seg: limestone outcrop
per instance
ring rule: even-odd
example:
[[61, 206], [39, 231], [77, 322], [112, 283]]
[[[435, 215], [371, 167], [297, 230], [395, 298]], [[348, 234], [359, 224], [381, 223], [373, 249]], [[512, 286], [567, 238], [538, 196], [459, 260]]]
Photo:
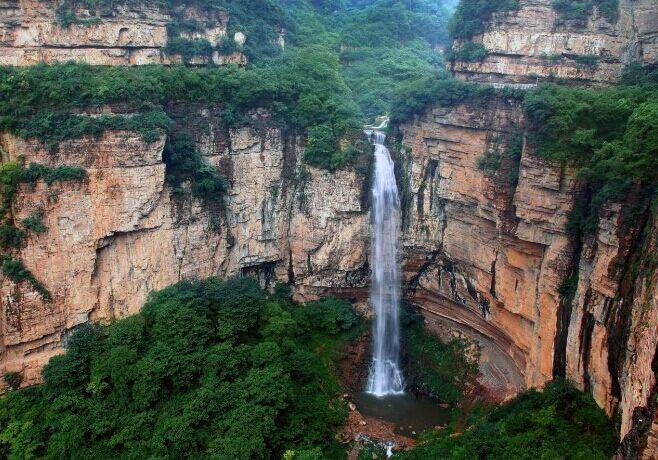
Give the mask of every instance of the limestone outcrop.
[[654, 0], [620, 0], [618, 13], [615, 18], [607, 17], [595, 8], [593, 14], [584, 21], [560, 17], [551, 0], [520, 0], [520, 9], [494, 13], [485, 32], [473, 38], [473, 42], [482, 43], [489, 53], [483, 60], [475, 62], [456, 61], [453, 65], [453, 71], [459, 76], [472, 81], [495, 83], [533, 84], [548, 78], [564, 78], [585, 83], [610, 83], [616, 81], [627, 64], [636, 61], [646, 65], [658, 61], [658, 9]]
[[302, 165], [300, 139], [269, 126], [266, 120], [256, 122], [260, 126], [228, 131], [210, 110], [202, 109], [197, 117], [207, 119], [209, 128], [198, 139], [199, 148], [205, 153], [207, 161], [223, 170], [231, 183], [224, 210], [212, 210], [196, 199], [175, 197], [166, 182], [162, 153], [165, 139], [147, 144], [135, 132], [106, 132], [100, 139], [88, 138], [63, 143], [53, 155], [35, 141], [24, 141], [9, 135], [2, 135], [3, 160], [56, 166], [67, 165], [85, 166], [88, 178], [82, 182], [23, 185], [11, 214], [18, 222], [36, 210], [43, 211], [46, 233], [30, 233], [17, 255], [52, 295], [52, 300], [45, 299], [26, 282], [16, 284], [5, 277], [2, 283], [2, 319], [0, 331], [1, 372], [21, 372], [24, 386], [39, 382], [41, 366], [64, 346], [68, 333], [80, 324], [89, 321], [107, 322], [137, 312], [150, 292], [186, 278], [247, 274], [257, 276], [267, 285], [277, 278], [300, 286], [299, 296], [317, 296], [337, 287], [362, 290], [367, 280], [368, 217], [361, 203], [362, 179], [353, 170], [332, 174]]
[[[72, 23], [63, 24], [58, 11], [59, 2], [51, 0], [1, 0], [0, 5], [0, 65], [32, 65], [41, 62], [48, 63], [78, 61], [94, 65], [135, 65], [176, 63], [181, 61], [181, 55], [166, 53], [168, 38], [167, 26], [175, 19], [171, 12], [145, 4], [131, 5], [120, 5], [111, 11], [98, 14], [79, 8], [74, 11], [76, 18]], [[226, 36], [229, 19], [228, 14], [222, 11], [201, 12], [190, 6], [175, 12], [186, 20], [200, 20], [198, 24], [204, 24], [203, 29], [192, 33], [182, 32], [181, 37], [189, 39], [205, 39], [214, 47]], [[207, 64], [209, 60], [218, 65], [233, 63], [240, 65], [246, 64], [246, 57], [240, 53], [224, 55], [215, 50], [211, 57], [194, 57], [192, 64]]]
[[[639, 192], [629, 194], [624, 202], [606, 204], [599, 216], [598, 231], [580, 244], [567, 233], [566, 225], [579, 185], [570, 169], [543, 160], [534, 153], [532, 145], [525, 138], [518, 163], [506, 155], [498, 171], [489, 171], [477, 161], [493, 149], [504, 151], [525, 129], [521, 109], [503, 96], [492, 101], [470, 101], [450, 107], [431, 107], [411, 123], [402, 126], [403, 141], [400, 152], [401, 183], [406, 184], [404, 259], [408, 299], [420, 306], [434, 327], [445, 334], [464, 334], [481, 342], [485, 356], [482, 369], [485, 376], [518, 388], [542, 385], [556, 376], [565, 376], [591, 395], [618, 422], [621, 436], [635, 441], [634, 456], [638, 456], [648, 432], [656, 438], [650, 422], [655, 415], [658, 326], [655, 250], [658, 228]], [[574, 277], [576, 289], [572, 299], [562, 288], [570, 277]], [[505, 388], [499, 388], [501, 396], [508, 394]]]

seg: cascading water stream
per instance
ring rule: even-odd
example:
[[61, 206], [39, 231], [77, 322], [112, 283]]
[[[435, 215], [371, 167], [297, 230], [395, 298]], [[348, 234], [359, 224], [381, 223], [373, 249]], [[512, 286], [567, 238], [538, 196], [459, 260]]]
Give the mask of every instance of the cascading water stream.
[[371, 301], [375, 310], [373, 359], [366, 391], [378, 397], [403, 393], [404, 387], [402, 373], [399, 366], [400, 343], [399, 330], [400, 272], [397, 258], [400, 223], [400, 205], [394, 171], [394, 165], [389, 152], [384, 144], [385, 135], [378, 131], [371, 131], [375, 147], [375, 166], [372, 193], [372, 231], [371, 264], [372, 277], [371, 288]]

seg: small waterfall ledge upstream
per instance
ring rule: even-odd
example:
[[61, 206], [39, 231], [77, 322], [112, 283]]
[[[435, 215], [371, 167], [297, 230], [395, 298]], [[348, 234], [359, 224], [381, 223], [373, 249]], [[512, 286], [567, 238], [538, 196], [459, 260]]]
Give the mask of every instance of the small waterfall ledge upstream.
[[381, 131], [366, 131], [372, 137], [375, 148], [375, 164], [372, 193], [371, 295], [371, 302], [375, 312], [375, 319], [373, 327], [373, 357], [366, 392], [378, 397], [404, 393], [404, 385], [402, 373], [400, 369], [400, 341], [399, 318], [400, 290], [400, 268], [398, 262], [398, 255], [400, 224], [400, 204], [394, 172], [394, 164], [385, 143], [385, 136]]

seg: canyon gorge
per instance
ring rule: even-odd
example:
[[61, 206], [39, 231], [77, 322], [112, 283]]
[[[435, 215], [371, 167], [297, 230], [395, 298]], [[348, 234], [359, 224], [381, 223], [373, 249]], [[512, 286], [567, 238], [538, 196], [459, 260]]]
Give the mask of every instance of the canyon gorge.
[[[392, 125], [388, 140], [401, 197], [402, 297], [422, 310], [428, 327], [443, 337], [466, 336], [479, 342], [482, 348], [480, 381], [499, 402], [562, 375], [590, 394], [614, 421], [621, 439], [618, 458], [658, 458], [658, 222], [650, 201], [639, 187], [619, 199], [603, 202], [594, 233], [577, 237], [569, 232], [569, 217], [584, 187], [573, 167], [538, 156], [521, 102], [504, 89], [523, 90], [553, 76], [566, 79], [573, 85], [615, 84], [631, 61], [650, 66], [658, 65], [658, 9], [655, 0], [620, 0], [617, 19], [612, 21], [596, 10], [584, 23], [560, 18], [549, 0], [519, 0], [519, 9], [495, 12], [483, 30], [469, 39], [486, 47], [487, 56], [476, 62], [454, 59], [448, 68], [460, 80], [494, 85], [498, 91], [448, 104], [431, 103], [410, 119]], [[223, 204], [214, 207], [188, 193], [180, 193], [167, 181], [164, 155], [166, 133], [151, 142], [129, 129], [107, 129], [100, 135], [65, 140], [52, 149], [39, 140], [0, 131], [1, 162], [83, 167], [87, 177], [72, 181], [21, 185], [10, 213], [17, 223], [40, 211], [47, 231], [29, 234], [15, 255], [49, 292], [49, 299], [32, 285], [3, 276], [0, 291], [0, 373], [19, 373], [24, 388], [42, 382], [41, 369], [50, 358], [64, 352], [69, 334], [85, 322], [108, 322], [137, 313], [151, 292], [185, 279], [235, 275], [254, 276], [267, 288], [279, 281], [292, 285], [295, 300], [309, 301], [332, 295], [366, 305], [370, 280], [372, 158], [363, 167], [349, 166], [332, 171], [304, 163], [306, 132], [280, 126], [265, 108], [252, 111], [246, 127], [232, 127], [224, 119], [220, 103], [180, 103], [168, 108], [174, 123], [189, 130], [200, 154], [229, 182]], [[69, 29], [55, 24], [55, 4], [30, 0], [4, 0], [0, 6], [0, 64], [18, 66], [71, 60], [110, 66], [177, 63], [166, 51], [168, 14], [154, 7], [120, 7], [99, 22], [73, 24]], [[244, 40], [227, 32], [228, 15], [207, 18], [201, 34], [215, 46], [219, 37]], [[243, 53], [213, 51], [206, 60], [191, 64], [247, 64]], [[503, 155], [496, 171], [479, 166], [482, 156], [516, 149], [516, 156]], [[89, 115], [113, 114], [132, 115], [119, 105], [105, 105]], [[593, 56], [597, 63], [583, 66], [578, 58]], [[200, 12], [188, 9], [185, 17], [199, 17]], [[0, 392], [9, 388], [0, 380]]]

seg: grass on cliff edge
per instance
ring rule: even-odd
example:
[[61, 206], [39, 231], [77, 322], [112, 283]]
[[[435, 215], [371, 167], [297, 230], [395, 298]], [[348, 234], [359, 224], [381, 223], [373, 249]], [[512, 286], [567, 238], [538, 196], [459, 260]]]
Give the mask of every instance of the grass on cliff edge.
[[[360, 130], [360, 113], [342, 76], [337, 55], [320, 46], [310, 46], [284, 55], [270, 64], [251, 69], [225, 68], [190, 68], [181, 66], [97, 67], [81, 64], [38, 65], [24, 68], [0, 67], [0, 130], [11, 132], [25, 138], [37, 138], [52, 149], [63, 141], [87, 135], [99, 136], [106, 129], [126, 129], [140, 132], [145, 141], [152, 142], [172, 128], [168, 110], [177, 103], [203, 103], [222, 107], [222, 122], [228, 127], [244, 126], [252, 121], [251, 115], [256, 108], [267, 108], [277, 124], [304, 130], [321, 130], [329, 136], [320, 140], [309, 137], [306, 159], [310, 164], [331, 169], [342, 166], [349, 161], [354, 144], [340, 142], [352, 140]], [[97, 112], [110, 105], [117, 113], [98, 116], [83, 115], [78, 112]]]
[[0, 400], [0, 458], [190, 458], [280, 458], [287, 449], [302, 453], [313, 446], [322, 447], [323, 459], [342, 451], [333, 436], [346, 417], [345, 402], [339, 399], [340, 387], [331, 369], [331, 350], [343, 344], [357, 327], [358, 319], [349, 303], [332, 298], [302, 306], [291, 302], [286, 294], [267, 295], [253, 279], [210, 280], [182, 282], [152, 294], [140, 314], [115, 322], [106, 328], [91, 324], [80, 326], [67, 341], [67, 353], [52, 359], [44, 369], [45, 385], [11, 392]]

